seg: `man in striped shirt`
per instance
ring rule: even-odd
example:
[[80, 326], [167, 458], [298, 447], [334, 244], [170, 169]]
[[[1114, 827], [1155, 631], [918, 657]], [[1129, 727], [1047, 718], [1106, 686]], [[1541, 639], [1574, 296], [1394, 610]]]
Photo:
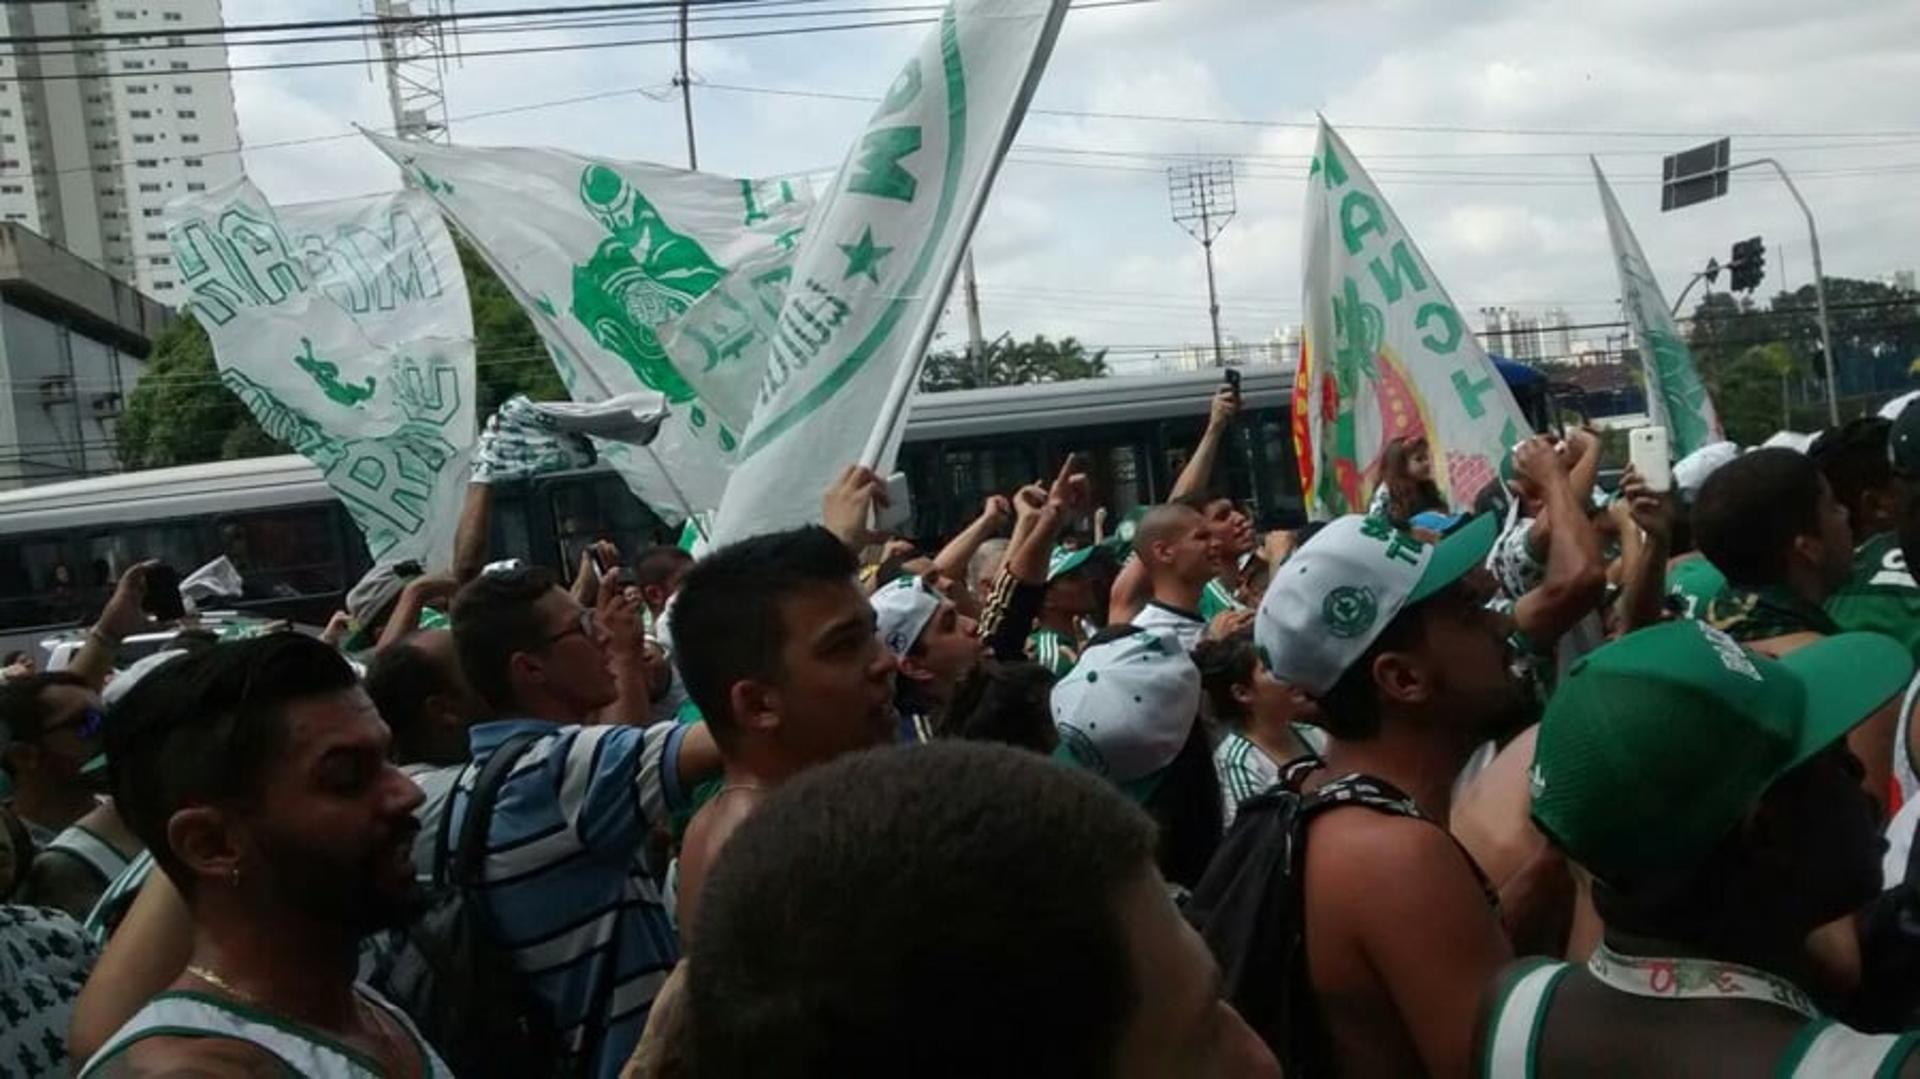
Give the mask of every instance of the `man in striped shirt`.
[[703, 727], [665, 724], [645, 728], [581, 725], [617, 698], [606, 629], [541, 568], [516, 568], [484, 574], [465, 587], [453, 605], [453, 631], [463, 673], [497, 718], [470, 728], [473, 768], [463, 775], [453, 799], [450, 843], [456, 844], [474, 774], [503, 743], [525, 732], [537, 735], [503, 785], [489, 828], [484, 888], [492, 930], [544, 1005], [568, 1048], [586, 1060], [591, 1074], [612, 1079], [633, 1050], [656, 993], [679, 954], [656, 884], [660, 869], [646, 859], [647, 839], [670, 810], [683, 806], [692, 783], [718, 768], [717, 754]]

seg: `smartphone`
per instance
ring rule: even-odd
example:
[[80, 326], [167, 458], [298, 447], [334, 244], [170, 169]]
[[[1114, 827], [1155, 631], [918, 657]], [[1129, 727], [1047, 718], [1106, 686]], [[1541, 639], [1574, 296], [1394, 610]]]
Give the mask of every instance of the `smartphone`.
[[1223, 370], [1224, 384], [1229, 387], [1237, 403], [1241, 401], [1242, 381], [1242, 373], [1236, 368], [1228, 367]]
[[896, 534], [904, 532], [910, 524], [912, 516], [911, 496], [905, 473], [895, 472], [888, 477], [886, 487], [888, 506], [875, 510], [873, 527], [875, 531]]
[[597, 541], [589, 544], [587, 549], [592, 564], [598, 573], [603, 576], [608, 573], [610, 568]]
[[163, 563], [154, 566], [147, 571], [141, 608], [159, 621], [175, 621], [185, 616], [184, 603], [180, 593], [180, 578], [176, 570], [169, 565]]
[[424, 570], [421, 564], [416, 560], [406, 560], [396, 564], [393, 571], [396, 578], [407, 580], [424, 575]]
[[1670, 456], [1670, 438], [1668, 430], [1661, 426], [1646, 426], [1629, 431], [1629, 462], [1647, 487], [1657, 493], [1668, 493], [1672, 486], [1672, 472]]

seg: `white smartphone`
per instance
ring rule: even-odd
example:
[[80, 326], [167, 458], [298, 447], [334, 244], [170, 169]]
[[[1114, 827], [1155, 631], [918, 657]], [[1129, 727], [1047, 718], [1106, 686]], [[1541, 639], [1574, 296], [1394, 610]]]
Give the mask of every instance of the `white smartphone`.
[[912, 516], [911, 497], [906, 475], [896, 471], [888, 477], [886, 487], [888, 505], [883, 508], [876, 507], [873, 525], [875, 531], [899, 535], [909, 527]]
[[1672, 487], [1669, 431], [1664, 426], [1646, 426], [1630, 430], [1629, 435], [1629, 462], [1649, 489], [1657, 493], [1668, 493]]

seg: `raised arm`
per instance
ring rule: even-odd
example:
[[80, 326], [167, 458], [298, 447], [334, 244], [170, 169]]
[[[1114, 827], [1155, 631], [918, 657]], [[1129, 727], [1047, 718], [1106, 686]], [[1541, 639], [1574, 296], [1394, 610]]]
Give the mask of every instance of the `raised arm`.
[[1212, 400], [1208, 424], [1202, 438], [1174, 483], [1168, 501], [1174, 501], [1186, 496], [1204, 491], [1209, 487], [1222, 441], [1241, 405], [1229, 386], [1221, 386], [1215, 393]]
[[1546, 576], [1540, 585], [1515, 600], [1514, 620], [1537, 648], [1548, 650], [1565, 632], [1597, 607], [1604, 594], [1607, 579], [1596, 533], [1570, 483], [1566, 467], [1548, 440], [1536, 437], [1521, 444], [1515, 451], [1515, 464], [1542, 493], [1544, 507], [1540, 516], [1550, 523]]
[[1665, 616], [1666, 572], [1673, 512], [1667, 498], [1649, 489], [1630, 466], [1622, 480], [1620, 505], [1627, 506], [1626, 520], [1621, 521], [1623, 555], [1622, 594], [1617, 602], [1623, 633], [1658, 623]]
[[149, 619], [142, 606], [148, 571], [158, 564], [154, 559], [133, 564], [123, 573], [99, 618], [89, 630], [86, 640], [67, 667], [67, 672], [84, 679], [96, 690], [103, 687], [110, 672], [121, 641], [127, 636], [140, 631], [149, 625]]
[[940, 550], [933, 560], [936, 570], [950, 580], [964, 583], [968, 580], [970, 563], [982, 544], [997, 534], [1013, 516], [1011, 501], [1005, 495], [993, 495], [986, 500], [980, 515]]
[[463, 584], [477, 577], [487, 561], [490, 538], [491, 515], [494, 493], [491, 485], [482, 483], [469, 483], [455, 535], [452, 564], [452, 575], [457, 582]]

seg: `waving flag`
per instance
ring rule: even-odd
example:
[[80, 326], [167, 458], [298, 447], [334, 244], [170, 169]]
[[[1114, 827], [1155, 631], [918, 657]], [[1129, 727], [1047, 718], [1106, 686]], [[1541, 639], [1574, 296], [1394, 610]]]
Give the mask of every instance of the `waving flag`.
[[845, 465], [861, 459], [885, 473], [897, 455], [909, 392], [992, 179], [1030, 100], [1068, 7], [1066, 0], [956, 0], [899, 74], [853, 146], [802, 239], [786, 295], [772, 326], [772, 345], [735, 469], [716, 519], [717, 542], [816, 519], [821, 493]]
[[377, 563], [407, 560], [444, 565], [449, 560], [476, 434], [474, 346], [467, 287], [453, 244], [432, 203], [415, 192], [275, 208], [243, 177], [208, 193], [173, 202], [166, 211], [170, 244], [191, 295], [191, 310], [210, 335], [222, 382], [241, 398], [265, 431], [312, 461], [352, 515]]
[[1496, 480], [1512, 446], [1531, 432], [1508, 388], [1395, 214], [1342, 140], [1323, 119], [1310, 171], [1304, 233], [1304, 331], [1293, 401], [1294, 434], [1308, 513], [1317, 519], [1364, 510], [1388, 440], [1422, 435], [1431, 443], [1435, 481], [1456, 508], [1469, 507], [1484, 486]]
[[1596, 160], [1591, 159], [1620, 279], [1622, 302], [1645, 373], [1649, 416], [1654, 424], [1668, 428], [1672, 453], [1676, 460], [1724, 437], [1718, 415], [1641, 249]]
[[671, 522], [682, 520], [684, 502], [698, 513], [718, 506], [767, 352], [761, 321], [742, 316], [779, 307], [794, 251], [812, 203], [804, 184], [786, 180], [748, 181], [648, 164], [610, 161], [544, 149], [444, 147], [366, 133], [465, 235], [527, 310], [573, 399], [592, 402], [647, 389], [665, 395], [672, 411], [648, 450], [599, 441], [600, 452], [641, 499]]

